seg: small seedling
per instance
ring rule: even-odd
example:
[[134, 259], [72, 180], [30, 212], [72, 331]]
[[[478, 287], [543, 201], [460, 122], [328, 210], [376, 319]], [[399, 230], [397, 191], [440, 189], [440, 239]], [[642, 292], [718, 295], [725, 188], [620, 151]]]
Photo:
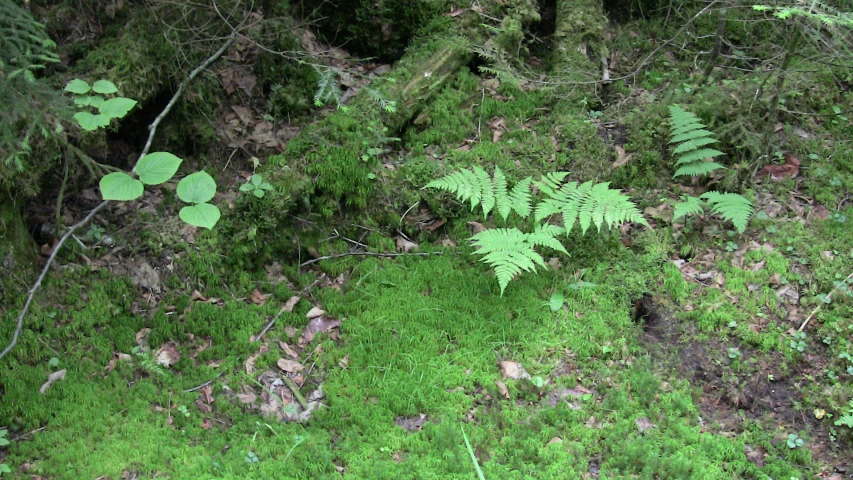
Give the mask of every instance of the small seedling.
[[55, 369], [59, 365], [60, 361], [59, 358], [55, 357], [54, 357], [49, 360], [48, 364], [50, 367]]
[[545, 379], [544, 379], [540, 376], [535, 376], [531, 378], [531, 383], [538, 388], [543, 388], [546, 384], [547, 383]]
[[555, 291], [551, 296], [549, 300], [549, 307], [552, 312], [555, 312], [561, 309], [565, 302], [565, 299], [562, 293]]
[[731, 359], [736, 359], [740, 357], [742, 355], [738, 348], [733, 347], [729, 347], [731, 348], [728, 348], [728, 357]]
[[251, 464], [259, 463], [259, 459], [257, 455], [253, 452], [249, 450], [244, 458], [244, 462]]
[[787, 441], [787, 445], [789, 449], [794, 449], [804, 446], [804, 441], [796, 434], [788, 434]]
[[[7, 439], [8, 431], [7, 429], [0, 429], [0, 447], [8, 446], [11, 442]], [[11, 468], [5, 463], [0, 463], [0, 477], [5, 473], [12, 473]]]
[[250, 192], [258, 198], [262, 198], [265, 194], [265, 191], [272, 190], [274, 189], [268, 182], [264, 182], [261, 174], [254, 174], [249, 180], [248, 182], [240, 186], [240, 192]]
[[806, 335], [804, 332], [794, 332], [793, 338], [790, 342], [790, 347], [795, 350], [802, 353], [806, 349], [806, 345], [805, 341]]
[[184, 417], [189, 418], [191, 414], [188, 409], [185, 405], [181, 405], [176, 408], [176, 410], [180, 413], [184, 416]]

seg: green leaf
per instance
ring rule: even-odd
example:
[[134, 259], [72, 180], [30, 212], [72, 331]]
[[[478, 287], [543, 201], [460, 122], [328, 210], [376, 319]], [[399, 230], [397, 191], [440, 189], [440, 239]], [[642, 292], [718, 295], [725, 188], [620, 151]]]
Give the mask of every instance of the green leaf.
[[138, 102], [134, 100], [122, 97], [117, 97], [105, 101], [98, 107], [101, 114], [109, 118], [123, 118]]
[[82, 128], [90, 132], [109, 125], [109, 118], [99, 115], [95, 115], [89, 112], [82, 111], [75, 113], [74, 117], [73, 117]]
[[263, 183], [263, 179], [262, 175], [258, 174], [253, 174], [250, 180], [252, 184], [256, 187], [258, 187]]
[[255, 186], [250, 183], [245, 183], [241, 185], [239, 189], [242, 192], [246, 192], [255, 190]]
[[75, 105], [82, 107], [88, 106], [92, 106], [98, 108], [104, 101], [103, 97], [97, 96], [82, 95], [74, 98]]
[[48, 364], [50, 367], [55, 368], [59, 365], [60, 361], [59, 358], [55, 357], [53, 357], [49, 360]]
[[134, 170], [139, 175], [139, 179], [144, 183], [150, 185], [156, 185], [164, 183], [174, 176], [183, 160], [180, 158], [168, 152], [155, 152], [146, 155], [139, 160]]
[[212, 229], [221, 217], [221, 212], [217, 207], [208, 203], [199, 203], [198, 205], [186, 206], [181, 209], [179, 213], [180, 218], [185, 222], [194, 226]]
[[550, 311], [554, 312], [558, 311], [562, 307], [565, 302], [565, 298], [561, 292], [555, 291], [551, 296], [549, 302]]
[[104, 200], [112, 200], [127, 201], [136, 199], [142, 196], [144, 188], [142, 182], [123, 172], [113, 172], [103, 177], [100, 181], [100, 187]]
[[254, 190], [253, 193], [257, 198], [261, 198], [265, 195], [265, 191], [263, 189], [259, 188], [258, 188]]
[[183, 202], [200, 204], [207, 202], [212, 199], [216, 192], [216, 182], [210, 175], [203, 171], [184, 177], [178, 184], [177, 189], [177, 195]]
[[92, 89], [95, 93], [104, 94], [113, 94], [118, 92], [117, 86], [111, 82], [107, 80], [98, 80], [92, 85]]
[[91, 89], [88, 83], [78, 78], [70, 81], [66, 86], [64, 90], [73, 93], [81, 95], [89, 93]]

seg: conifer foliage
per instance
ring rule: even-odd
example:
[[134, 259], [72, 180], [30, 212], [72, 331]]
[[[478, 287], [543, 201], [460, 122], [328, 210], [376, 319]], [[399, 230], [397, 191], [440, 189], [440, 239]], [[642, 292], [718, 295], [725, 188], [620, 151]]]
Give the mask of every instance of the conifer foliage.
[[[647, 221], [633, 202], [618, 190], [609, 188], [609, 183], [594, 183], [563, 182], [568, 172], [552, 172], [535, 182], [530, 176], [508, 188], [505, 174], [498, 167], [491, 176], [479, 166], [463, 169], [431, 182], [425, 187], [446, 191], [455, 195], [459, 200], [470, 203], [472, 210], [480, 206], [485, 217], [495, 210], [505, 223], [513, 211], [524, 220], [533, 213], [534, 226], [531, 234], [514, 227], [488, 229], [473, 236], [470, 240], [477, 250], [473, 253], [484, 256], [481, 260], [494, 268], [502, 294], [511, 280], [521, 272], [534, 272], [537, 265], [545, 268], [546, 262], [535, 249], [545, 247], [567, 254], [569, 253], [557, 238], [570, 232], [577, 223], [584, 235], [593, 224], [599, 232], [603, 226], [614, 227], [627, 222], [635, 222], [648, 227]], [[534, 185], [545, 198], [534, 205], [534, 196], [531, 189]]]

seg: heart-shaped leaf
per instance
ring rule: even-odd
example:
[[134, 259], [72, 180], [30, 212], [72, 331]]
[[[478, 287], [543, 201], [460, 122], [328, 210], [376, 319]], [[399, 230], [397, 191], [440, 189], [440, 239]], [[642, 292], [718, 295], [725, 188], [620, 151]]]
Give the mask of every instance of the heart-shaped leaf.
[[125, 201], [137, 199], [142, 196], [144, 188], [142, 182], [123, 172], [113, 172], [103, 177], [100, 181], [100, 187], [104, 200], [114, 200]]
[[203, 171], [184, 177], [178, 184], [177, 189], [177, 195], [183, 202], [200, 204], [207, 202], [212, 199], [216, 192], [216, 185], [215, 181], [210, 175]]
[[201, 203], [195, 205], [183, 207], [179, 213], [180, 218], [185, 222], [194, 226], [212, 229], [221, 217], [221, 213], [217, 207], [208, 203]]
[[113, 94], [118, 92], [118, 90], [114, 83], [107, 80], [98, 80], [92, 85], [92, 89], [95, 93], [104, 94]]
[[75, 79], [66, 84], [65, 91], [81, 95], [88, 93], [91, 89], [88, 83], [80, 79]]
[[121, 118], [125, 116], [138, 102], [134, 100], [122, 97], [117, 97], [105, 101], [98, 107], [101, 114], [109, 118]]
[[156, 185], [166, 182], [174, 176], [183, 160], [180, 158], [168, 152], [153, 152], [142, 157], [137, 164], [134, 171], [139, 175], [139, 179], [145, 184]]

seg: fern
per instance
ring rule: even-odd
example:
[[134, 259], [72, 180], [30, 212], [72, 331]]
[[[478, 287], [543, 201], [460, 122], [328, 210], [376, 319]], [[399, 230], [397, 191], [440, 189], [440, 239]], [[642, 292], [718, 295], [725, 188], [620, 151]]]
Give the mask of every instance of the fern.
[[477, 165], [470, 170], [463, 169], [452, 173], [440, 179], [431, 182], [424, 188], [434, 188], [455, 194], [463, 203], [469, 201], [473, 211], [478, 205], [482, 207], [484, 216], [488, 216], [492, 209], [496, 209], [505, 222], [511, 212], [515, 211], [520, 217], [526, 218], [530, 215], [532, 199], [530, 188], [532, 179], [529, 177], [522, 180], [515, 185], [511, 191], [507, 190], [506, 178], [502, 171], [496, 167], [493, 178], [489, 176], [487, 172]]
[[[580, 185], [576, 182], [561, 184], [569, 173], [552, 171], [534, 183], [531, 176], [521, 180], [509, 191], [504, 173], [497, 167], [492, 177], [480, 167], [476, 166], [469, 170], [461, 170], [429, 183], [425, 188], [434, 188], [452, 193], [464, 203], [470, 201], [472, 210], [480, 205], [486, 217], [493, 209], [506, 221], [511, 212], [515, 212], [522, 218], [527, 218], [535, 209], [535, 225], [533, 233], [526, 233], [516, 228], [489, 229], [479, 233], [470, 239], [477, 249], [473, 253], [484, 256], [481, 260], [493, 268], [499, 283], [502, 295], [508, 284], [515, 276], [525, 272], [534, 272], [537, 265], [546, 266], [542, 257], [535, 249], [539, 247], [549, 248], [568, 255], [568, 251], [556, 238], [569, 232], [575, 224], [579, 224], [584, 234], [594, 224], [599, 231], [604, 224], [610, 227], [631, 221], [647, 226], [647, 222], [634, 204], [618, 190], [610, 189], [608, 183], [595, 184], [587, 182]], [[546, 198], [533, 207], [532, 183]], [[542, 221], [553, 215], [562, 216], [564, 227]]]
[[701, 194], [700, 198], [706, 200], [711, 207], [712, 213], [717, 214], [727, 220], [731, 221], [741, 234], [746, 230], [747, 223], [753, 212], [753, 206], [751, 202], [739, 194], [727, 193], [721, 193], [714, 191]]
[[675, 105], [670, 106], [671, 139], [669, 143], [677, 145], [673, 153], [679, 156], [675, 164], [678, 168], [673, 177], [706, 175], [711, 172], [725, 167], [718, 163], [705, 160], [724, 154], [720, 151], [712, 148], [703, 148], [718, 141], [713, 138], [713, 132], [707, 130], [695, 114], [684, 110]]
[[584, 235], [590, 226], [595, 225], [598, 232], [605, 223], [610, 228], [626, 222], [634, 222], [647, 226], [647, 222], [635, 204], [618, 190], [609, 188], [609, 182], [594, 184], [590, 181], [579, 185], [575, 182], [570, 182], [557, 189], [553, 189], [553, 183], [546, 181], [535, 184], [549, 197], [538, 204], [535, 213], [535, 220], [540, 221], [552, 215], [557, 214], [561, 215], [567, 235], [571, 231], [575, 223], [579, 224]]
[[[715, 162], [706, 160], [724, 153], [706, 146], [718, 142], [713, 137], [713, 132], [708, 131], [697, 116], [672, 104], [670, 108], [671, 137], [670, 144], [677, 144], [673, 151], [679, 157], [674, 165], [679, 167], [673, 177], [706, 175], [715, 170], [725, 167]], [[682, 201], [674, 205], [674, 219], [703, 213], [708, 205], [712, 213], [717, 214], [726, 220], [732, 221], [738, 232], [743, 233], [753, 212], [753, 204], [740, 194], [709, 191], [699, 197], [681, 196]]]

